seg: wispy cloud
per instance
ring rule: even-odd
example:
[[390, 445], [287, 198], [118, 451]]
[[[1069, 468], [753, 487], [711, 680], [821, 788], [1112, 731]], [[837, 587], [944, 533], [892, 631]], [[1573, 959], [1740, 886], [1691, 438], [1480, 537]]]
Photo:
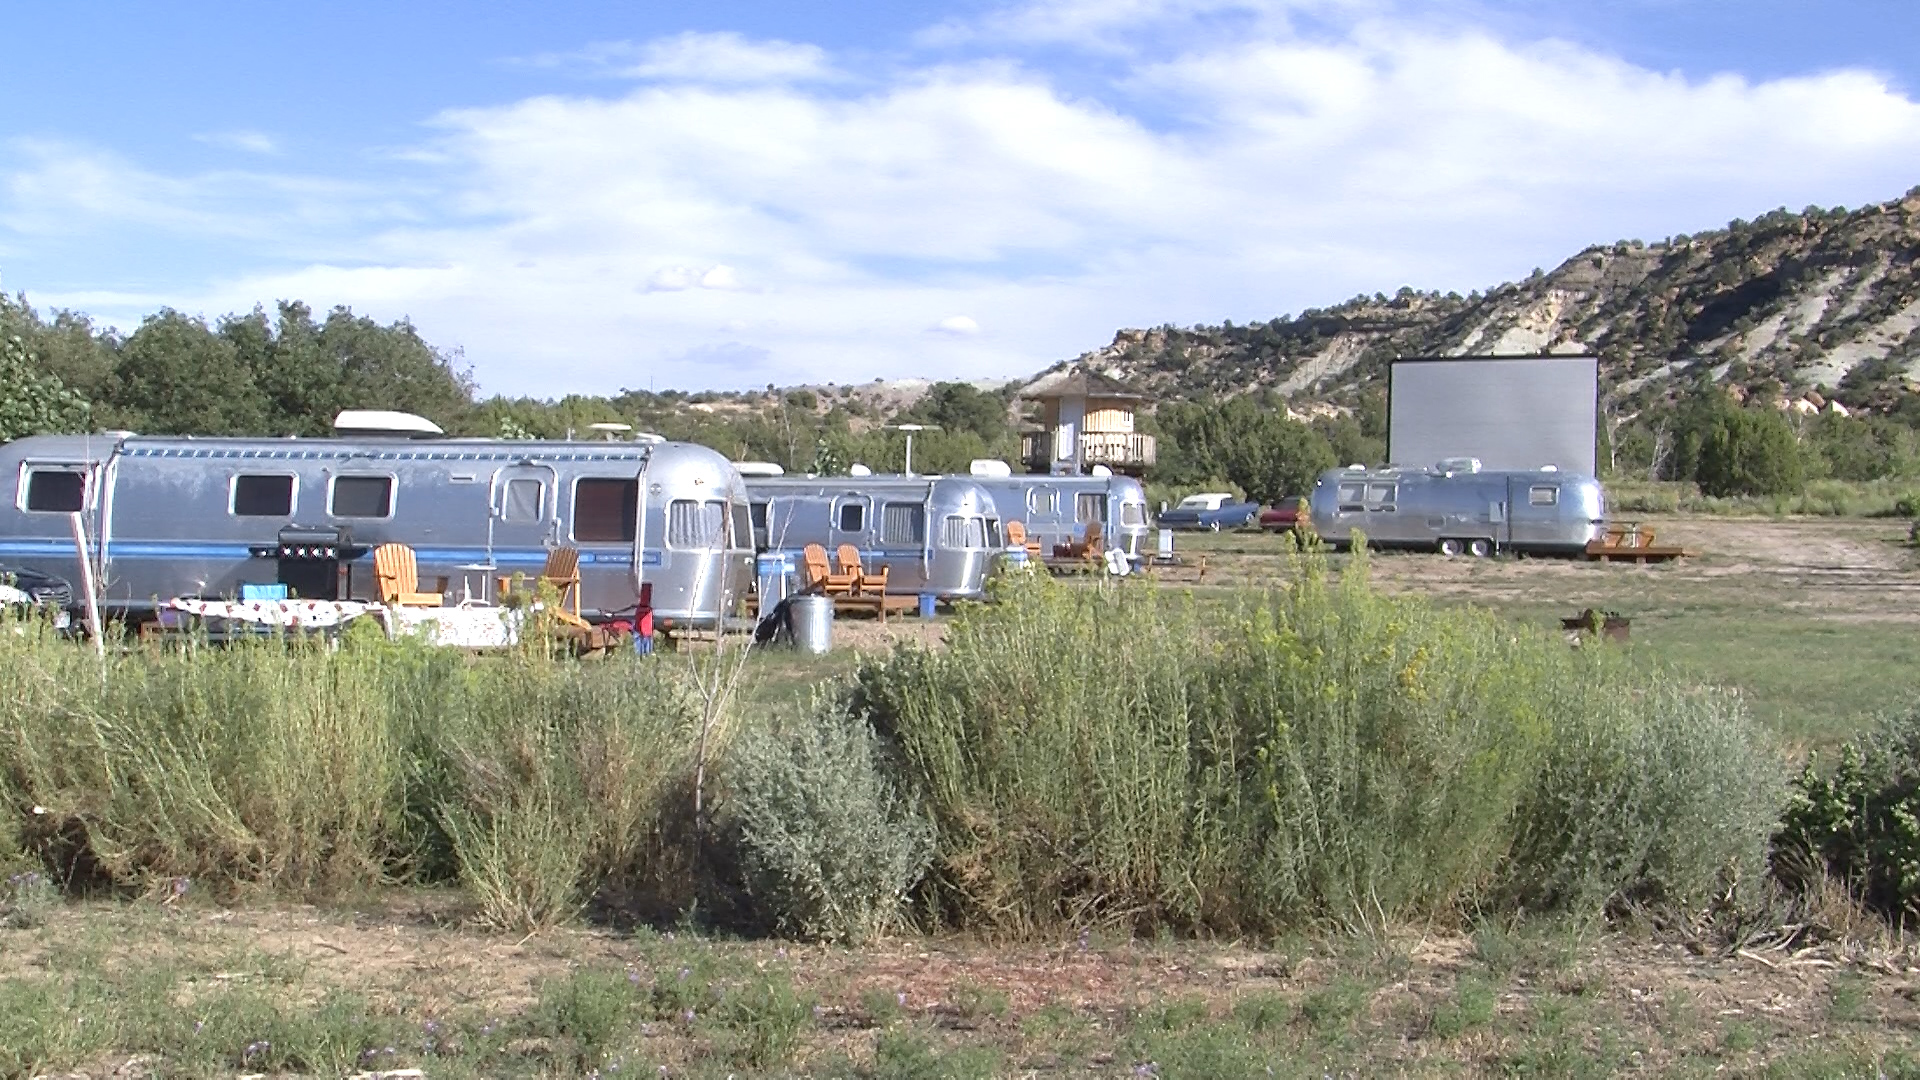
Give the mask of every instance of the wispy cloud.
[[531, 66], [580, 69], [598, 75], [647, 80], [725, 84], [736, 83], [769, 83], [828, 80], [840, 77], [823, 49], [813, 45], [775, 40], [753, 40], [731, 32], [690, 32], [644, 42], [601, 42], [574, 53], [546, 54], [529, 59]]
[[273, 155], [279, 152], [278, 144], [271, 136], [262, 132], [247, 130], [234, 130], [196, 134], [193, 139], [205, 144], [260, 155]]

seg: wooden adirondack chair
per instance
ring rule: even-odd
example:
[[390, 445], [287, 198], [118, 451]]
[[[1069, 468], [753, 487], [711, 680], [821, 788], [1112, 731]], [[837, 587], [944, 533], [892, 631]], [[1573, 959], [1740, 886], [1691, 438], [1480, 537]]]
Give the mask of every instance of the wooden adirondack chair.
[[844, 573], [834, 573], [825, 547], [817, 543], [809, 543], [803, 548], [802, 559], [806, 580], [803, 591], [816, 592], [831, 596], [838, 595], [852, 595], [855, 579]]
[[381, 603], [403, 606], [430, 607], [442, 607], [445, 578], [440, 579], [440, 592], [420, 592], [415, 551], [405, 544], [390, 543], [379, 546], [374, 552], [376, 585]]
[[1010, 520], [1005, 524], [1006, 537], [1009, 544], [1024, 547], [1030, 559], [1037, 561], [1042, 557], [1042, 544], [1037, 540], [1030, 538], [1022, 522], [1018, 520]]
[[[544, 583], [554, 587], [558, 596], [558, 618], [578, 624], [584, 624], [581, 614], [579, 589], [581, 581], [579, 570], [580, 551], [575, 548], [563, 547], [550, 550], [543, 568], [537, 577], [523, 579], [525, 588], [537, 589]], [[499, 594], [505, 596], [513, 586], [513, 577], [499, 577]]]
[[837, 551], [840, 572], [852, 579], [852, 592], [857, 595], [885, 595], [889, 568], [884, 566], [876, 573], [866, 571], [863, 567], [858, 549], [854, 544], [840, 544]]
[[1102, 558], [1105, 550], [1102, 527], [1097, 520], [1087, 524], [1083, 538], [1076, 542], [1056, 547], [1055, 555], [1059, 558], [1076, 559], [1095, 562]]

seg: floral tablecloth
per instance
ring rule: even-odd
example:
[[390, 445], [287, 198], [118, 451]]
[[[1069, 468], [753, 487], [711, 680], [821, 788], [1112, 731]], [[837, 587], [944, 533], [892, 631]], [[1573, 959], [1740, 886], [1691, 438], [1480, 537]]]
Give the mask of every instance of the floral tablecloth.
[[180, 598], [167, 601], [168, 607], [200, 618], [230, 620], [265, 627], [288, 628], [331, 628], [375, 610], [373, 605], [350, 601], [285, 600], [277, 601], [230, 601]]
[[375, 616], [381, 620], [390, 636], [419, 635], [429, 644], [472, 649], [506, 647], [517, 643], [521, 616], [519, 611], [507, 608], [476, 606], [433, 608], [395, 607], [373, 609]]

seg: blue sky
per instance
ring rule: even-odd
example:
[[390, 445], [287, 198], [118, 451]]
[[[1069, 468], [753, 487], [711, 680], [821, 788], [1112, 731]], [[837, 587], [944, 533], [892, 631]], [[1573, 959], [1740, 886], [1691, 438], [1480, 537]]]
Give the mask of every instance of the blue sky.
[[1882, 202], [1920, 183], [1920, 2], [1754, 0], [1038, 0], [878, 5], [806, 0], [669, 5], [553, 0], [537, 7], [419, 2], [262, 5], [182, 2], [16, 6], [0, 77], [0, 288], [129, 330], [164, 305], [211, 318], [288, 298], [416, 324], [435, 345], [459, 350], [486, 392], [548, 396], [632, 387], [737, 388], [774, 383], [1022, 376], [1106, 342], [1120, 326], [1256, 321], [1403, 285], [1470, 291], [1552, 266], [1590, 243], [1698, 231], [1775, 208]]

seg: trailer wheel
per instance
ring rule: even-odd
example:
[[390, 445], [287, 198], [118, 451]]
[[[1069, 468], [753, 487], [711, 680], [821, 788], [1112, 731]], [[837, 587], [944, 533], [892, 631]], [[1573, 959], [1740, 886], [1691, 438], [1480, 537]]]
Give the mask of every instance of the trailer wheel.
[[1493, 548], [1492, 542], [1484, 538], [1476, 538], [1468, 542], [1468, 551], [1474, 558], [1486, 558], [1492, 554]]
[[1439, 554], [1449, 558], [1456, 557], [1462, 553], [1462, 542], [1454, 538], [1442, 538], [1437, 543], [1436, 547]]
[[1218, 533], [1221, 529], [1221, 523], [1217, 518], [1209, 523], [1208, 527], [1210, 531]]

